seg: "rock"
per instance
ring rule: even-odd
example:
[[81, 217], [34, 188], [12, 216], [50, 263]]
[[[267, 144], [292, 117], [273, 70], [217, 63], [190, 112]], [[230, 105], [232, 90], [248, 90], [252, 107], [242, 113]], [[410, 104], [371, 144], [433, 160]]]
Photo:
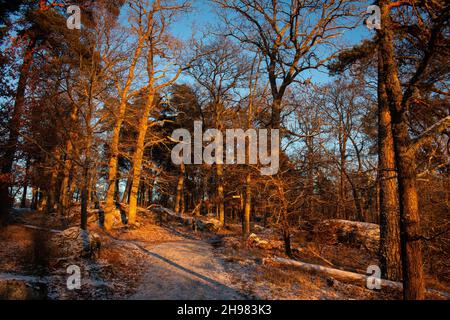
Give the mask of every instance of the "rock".
[[101, 244], [100, 237], [97, 233], [91, 233], [78, 227], [73, 227], [68, 229], [67, 229], [53, 237], [52, 243], [56, 250], [55, 250], [60, 257], [80, 257], [85, 258], [96, 259], [99, 257]]
[[211, 218], [206, 221], [206, 226], [207, 230], [215, 232], [219, 231], [223, 226], [223, 225], [219, 220], [212, 218]]
[[197, 218], [195, 222], [197, 227], [200, 231], [206, 231], [204, 230], [215, 232], [219, 231], [223, 226], [223, 225], [219, 220], [212, 218], [211, 218], [206, 221], [203, 221]]
[[255, 231], [259, 233], [260, 232], [264, 232], [266, 228], [262, 227], [263, 226], [257, 225], [255, 224], [253, 228]]
[[29, 281], [18, 279], [0, 279], [0, 300], [43, 300], [47, 298], [48, 290], [46, 282], [34, 281]]
[[324, 243], [333, 244], [341, 243], [360, 248], [361, 247], [372, 253], [376, 253], [378, 252], [380, 237], [380, 230], [377, 224], [368, 223], [334, 219], [335, 220], [327, 220], [314, 226], [314, 240]]
[[271, 246], [268, 241], [264, 240], [261, 240], [256, 234], [252, 233], [253, 234], [250, 234], [247, 240], [249, 245], [252, 246], [267, 250], [267, 249], [271, 249]]
[[190, 218], [185, 216], [181, 214], [178, 214], [171, 210], [170, 209], [159, 206], [155, 206], [150, 209], [152, 212], [156, 213], [156, 219], [157, 223], [174, 222], [180, 223], [182, 224], [189, 225], [190, 223]]

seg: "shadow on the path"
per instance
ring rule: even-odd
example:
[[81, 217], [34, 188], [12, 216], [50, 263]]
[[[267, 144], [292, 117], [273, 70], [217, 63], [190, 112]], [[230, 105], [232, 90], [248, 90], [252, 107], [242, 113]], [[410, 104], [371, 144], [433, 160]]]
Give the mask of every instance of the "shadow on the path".
[[[187, 268], [167, 258], [149, 250], [142, 246], [137, 244], [135, 244], [139, 249], [148, 255], [155, 258], [160, 260], [182, 271], [206, 282], [210, 285], [205, 288], [211, 290], [211, 286], [213, 286], [215, 290], [221, 291], [228, 296], [238, 296], [237, 299], [249, 299], [250, 297], [244, 293], [239, 291], [224, 284], [209, 277]], [[251, 299], [259, 299], [256, 297], [252, 296]], [[200, 284], [204, 286], [203, 282]]]

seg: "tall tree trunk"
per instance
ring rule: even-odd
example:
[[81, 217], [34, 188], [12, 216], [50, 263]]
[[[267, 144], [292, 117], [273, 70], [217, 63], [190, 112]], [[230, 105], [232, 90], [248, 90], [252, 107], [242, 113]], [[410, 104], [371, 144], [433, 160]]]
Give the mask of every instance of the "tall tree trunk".
[[71, 171], [71, 176], [69, 180], [69, 189], [67, 197], [67, 207], [68, 207], [72, 204], [73, 198], [75, 192], [77, 180], [76, 182], [76, 178], [77, 179], [75, 167], [76, 166], [72, 165]]
[[85, 159], [83, 167], [81, 189], [81, 209], [80, 228], [87, 231], [87, 224], [88, 212], [89, 205], [91, 200], [92, 180], [93, 175], [91, 167], [91, 154], [92, 136], [90, 131], [87, 138], [88, 142], [86, 148], [86, 152]]
[[[182, 215], [186, 210], [186, 203], [188, 201], [189, 201], [189, 196], [188, 199], [186, 196], [184, 191], [184, 187], [181, 194], [181, 206], [180, 211]], [[186, 197], [187, 199], [187, 201], [186, 201]]]
[[344, 219], [348, 219], [346, 201], [347, 203], [347, 195], [346, 184], [345, 182], [347, 178], [347, 173], [346, 169], [347, 165], [346, 163], [347, 155], [347, 143], [348, 139], [347, 135], [345, 131], [345, 123], [341, 118], [339, 125], [339, 143], [340, 161], [339, 166], [340, 164], [339, 187], [339, 202], [338, 206], [339, 210], [338, 216]]
[[420, 239], [421, 233], [420, 216], [416, 183], [416, 171], [414, 155], [408, 154], [409, 139], [407, 119], [405, 114], [401, 114], [393, 116], [394, 132], [394, 144], [396, 152], [396, 160], [398, 171], [401, 221], [400, 225], [401, 229], [401, 240], [403, 269], [404, 299], [425, 299], [425, 290], [423, 268], [423, 259]]
[[81, 190], [81, 216], [80, 225], [81, 229], [86, 230], [87, 230], [87, 213], [89, 202], [89, 196], [90, 174], [90, 168], [89, 170], [90, 161], [89, 157], [86, 157], [85, 163], [83, 167], [83, 172], [82, 176], [83, 178]]
[[[246, 176], [245, 189], [245, 197], [244, 210], [242, 218], [243, 235], [245, 239], [250, 233], [250, 225], [252, 196], [251, 191], [251, 172], [249, 171]], [[253, 126], [253, 108], [254, 90], [251, 78], [249, 84], [250, 90], [249, 103], [247, 113], [247, 130], [251, 129]], [[251, 137], [249, 137], [246, 146], [246, 156], [249, 164], [251, 155], [250, 153]], [[258, 77], [257, 75], [255, 81], [258, 82]], [[251, 170], [250, 166], [247, 170]], [[241, 204], [242, 202], [242, 195], [241, 197]], [[254, 63], [257, 61], [255, 59]]]
[[[306, 141], [307, 153], [307, 189], [306, 214], [304, 218], [311, 219], [314, 212], [314, 207], [313, 209], [314, 201], [314, 162], [313, 164], [314, 158], [314, 136], [309, 136], [304, 140]], [[302, 217], [299, 214], [299, 223], [300, 225]]]
[[355, 183], [349, 179], [351, 178], [349, 176], [348, 179], [350, 185], [356, 212], [356, 219], [357, 221], [366, 222], [367, 218], [365, 215], [363, 206], [360, 192], [357, 187]]
[[14, 157], [16, 153], [21, 123], [21, 119], [24, 109], [25, 95], [28, 78], [33, 59], [33, 54], [36, 42], [36, 40], [33, 36], [30, 40], [28, 45], [25, 50], [22, 65], [20, 69], [20, 75], [17, 87], [13, 112], [12, 117], [9, 123], [9, 135], [6, 146], [4, 156], [1, 163], [1, 175], [2, 183], [0, 183], [0, 221], [6, 218], [13, 203], [9, 193], [9, 189], [12, 185], [12, 170], [14, 161]]
[[42, 188], [39, 192], [39, 198], [37, 210], [40, 211], [44, 211], [47, 207], [47, 190], [43, 189]]
[[28, 188], [29, 178], [29, 168], [30, 158], [31, 157], [27, 156], [26, 161], [25, 172], [23, 184], [23, 188], [21, 200], [21, 208], [26, 208], [26, 204]]
[[184, 183], [185, 167], [184, 163], [180, 163], [180, 170], [178, 178], [176, 196], [175, 202], [175, 206], [174, 210], [176, 214], [182, 213], [181, 209], [182, 205], [182, 202], [184, 202]]
[[385, 88], [381, 54], [379, 57], [378, 102], [378, 161], [379, 171], [378, 175], [379, 183], [379, 202], [380, 236], [380, 259], [382, 274], [384, 278], [395, 281], [401, 280], [402, 272], [400, 241], [400, 218], [398, 202], [397, 178], [396, 171], [394, 145], [392, 132], [391, 115], [389, 110], [388, 99]]
[[147, 207], [151, 205], [153, 201], [153, 185], [151, 184], [149, 184], [148, 191], [147, 190], [148, 194], [148, 200]]
[[[72, 130], [69, 132], [69, 136], [66, 142], [65, 151], [65, 158], [62, 171], [62, 179], [59, 192], [60, 196], [58, 207], [59, 214], [62, 218], [65, 214], [64, 211], [68, 208], [69, 186], [69, 181], [70, 171], [73, 163], [72, 159], [74, 150], [73, 149], [73, 142], [77, 138]], [[71, 112], [70, 117], [71, 125], [76, 125], [78, 118], [78, 111], [79, 109], [77, 104], [74, 104]]]
[[[88, 205], [92, 205], [90, 204], [92, 203], [94, 194], [96, 194], [96, 185], [95, 187], [97, 172], [97, 168], [95, 164], [93, 163], [89, 173], [88, 195]], [[91, 160], [92, 156], [90, 156], [89, 159], [89, 165], [91, 165]]]
[[217, 185], [217, 198], [216, 196], [217, 206], [218, 220], [224, 225], [225, 221], [224, 204], [224, 196], [223, 175], [223, 164], [216, 164]]
[[410, 143], [406, 113], [406, 108], [402, 104], [402, 91], [399, 78], [394, 46], [394, 37], [389, 5], [390, 1], [380, 0], [382, 28], [379, 32], [380, 38], [380, 51], [382, 59], [386, 91], [392, 118], [393, 137], [395, 154], [395, 159], [398, 172], [398, 181], [400, 216], [401, 244], [402, 258], [402, 269], [404, 292], [404, 299], [425, 299], [425, 290], [423, 268], [423, 260], [420, 239], [421, 229], [416, 182], [415, 156], [407, 151]]
[[[219, 161], [216, 161], [216, 180], [217, 178], [216, 185], [216, 214], [218, 219], [223, 226], [225, 223], [224, 195], [223, 173], [224, 167], [223, 163]], [[215, 123], [216, 129], [222, 132], [223, 130], [223, 125], [222, 121], [221, 116], [223, 109], [223, 104], [219, 101], [215, 101]], [[219, 150], [215, 151], [217, 155], [223, 154], [223, 147], [219, 145]], [[218, 159], [216, 156], [216, 160]]]
[[50, 179], [48, 187], [46, 191], [47, 200], [46, 201], [46, 212], [48, 213], [53, 212], [54, 209], [56, 204], [57, 181], [59, 170], [59, 163], [61, 152], [59, 148], [56, 148], [56, 149], [53, 154], [54, 159], [51, 161], [49, 161], [49, 163], [53, 163], [52, 170], [51, 168], [50, 175]]
[[271, 113], [272, 111], [271, 118], [271, 128], [274, 129], [279, 129], [281, 125], [281, 115], [282, 101], [282, 97], [279, 97], [275, 98], [272, 104], [272, 108]]
[[291, 241], [290, 237], [290, 233], [288, 228], [283, 228], [283, 239], [284, 243], [285, 253], [288, 257], [292, 257]]
[[21, 208], [25, 208], [27, 207], [26, 203], [27, 201], [28, 185], [26, 181], [23, 186], [23, 188], [21, 200], [21, 205], [20, 203]]
[[110, 154], [108, 168], [108, 188], [106, 194], [104, 228], [107, 230], [111, 229], [113, 224], [113, 212], [115, 209], [114, 205], [116, 193], [117, 167], [119, 152], [120, 133], [125, 114], [127, 107], [129, 90], [134, 79], [134, 75], [137, 62], [139, 58], [146, 39], [140, 37], [131, 62], [126, 82], [122, 90], [120, 98], [120, 104], [116, 116], [110, 143]]
[[128, 203], [129, 201], [129, 195], [131, 191], [132, 181], [132, 172], [131, 169], [128, 175], [126, 186], [121, 200], [122, 203]]
[[72, 150], [73, 148], [72, 143], [69, 139], [66, 143], [65, 154], [65, 159], [63, 164], [62, 175], [62, 179], [59, 192], [60, 192], [60, 199], [58, 205], [59, 216], [63, 217], [68, 206], [68, 192], [70, 172], [72, 165]]
[[37, 187], [33, 187], [32, 189], [32, 193], [31, 208], [33, 210], [37, 210], [38, 201], [39, 189]]
[[125, 102], [122, 107], [122, 104], [119, 109], [119, 114], [114, 127], [112, 139], [110, 145], [110, 156], [108, 168], [108, 188], [106, 194], [104, 227], [107, 231], [111, 229], [113, 224], [113, 214], [116, 191], [117, 169], [118, 164], [119, 148], [120, 131], [124, 117], [125, 108], [127, 107]]
[[[136, 221], [137, 200], [137, 196], [140, 180], [142, 168], [142, 162], [145, 149], [145, 138], [147, 133], [149, 121], [149, 116], [150, 112], [153, 107], [154, 103], [155, 93], [149, 89], [147, 100], [139, 122], [138, 132], [138, 137], [136, 142], [136, 146], [133, 158], [132, 183], [130, 195], [129, 208], [129, 213], [128, 222], [130, 225], [134, 225]], [[150, 84], [151, 89], [153, 84]]]
[[[340, 172], [339, 193], [339, 208], [340, 217], [344, 219], [348, 219], [346, 207], [346, 200], [347, 202], [346, 196], [345, 177], [344, 178], [345, 174], [344, 171], [346, 170], [342, 167], [341, 166]], [[343, 164], [345, 164], [345, 160], [343, 160]], [[342, 166], [342, 161], [341, 164]]]
[[250, 233], [250, 227], [251, 207], [251, 176], [250, 172], [248, 172], [246, 177], [245, 196], [244, 212], [243, 223], [243, 231], [244, 237], [247, 237]]

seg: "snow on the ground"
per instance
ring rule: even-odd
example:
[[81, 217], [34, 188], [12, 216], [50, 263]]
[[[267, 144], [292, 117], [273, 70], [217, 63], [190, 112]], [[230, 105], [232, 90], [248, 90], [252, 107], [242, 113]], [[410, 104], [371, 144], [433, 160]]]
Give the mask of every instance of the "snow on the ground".
[[155, 246], [145, 247], [141, 249], [147, 254], [149, 262], [149, 267], [138, 289], [136, 294], [130, 297], [132, 299], [156, 299], [179, 300], [223, 300], [242, 299], [245, 297], [230, 286], [230, 276], [221, 263], [218, 258], [214, 256], [211, 245], [203, 241], [195, 240], [188, 240], [179, 242], [169, 242]]
[[[401, 299], [401, 292], [371, 291], [359, 285], [344, 283], [322, 275], [309, 273], [285, 267], [276, 267], [263, 263], [268, 256], [284, 256], [280, 250], [276, 232], [255, 228], [258, 237], [262, 236], [276, 246], [271, 250], [249, 246], [247, 241], [242, 241], [239, 225], [229, 225], [218, 233], [193, 231], [191, 226], [184, 223], [167, 221], [160, 225], [152, 212], [140, 210], [138, 228], [119, 227], [108, 233], [102, 231], [94, 221], [89, 226], [89, 231], [99, 234], [101, 241], [100, 258], [95, 260], [69, 257], [55, 257], [47, 245], [62, 227], [57, 217], [52, 218], [36, 212], [21, 212], [16, 224], [10, 225], [0, 233], [0, 278], [15, 278], [25, 280], [44, 280], [48, 285], [49, 299], [249, 299]], [[294, 242], [298, 257], [305, 262], [316, 263], [342, 264], [359, 269], [353, 257], [363, 254], [363, 250], [342, 245], [319, 245], [310, 243]], [[82, 271], [82, 290], [68, 291], [66, 285], [67, 274], [66, 267], [73, 264], [79, 265]], [[367, 252], [362, 265], [370, 263], [371, 257]]]

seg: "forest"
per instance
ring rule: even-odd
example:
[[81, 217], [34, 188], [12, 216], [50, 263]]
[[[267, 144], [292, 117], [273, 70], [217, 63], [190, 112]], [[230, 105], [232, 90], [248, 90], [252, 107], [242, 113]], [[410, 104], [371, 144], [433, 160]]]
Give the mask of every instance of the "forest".
[[190, 0], [0, 0], [0, 299], [86, 300], [90, 299], [197, 300], [367, 300], [448, 300], [450, 296], [450, 94], [449, 90], [450, 2], [443, 0]]

